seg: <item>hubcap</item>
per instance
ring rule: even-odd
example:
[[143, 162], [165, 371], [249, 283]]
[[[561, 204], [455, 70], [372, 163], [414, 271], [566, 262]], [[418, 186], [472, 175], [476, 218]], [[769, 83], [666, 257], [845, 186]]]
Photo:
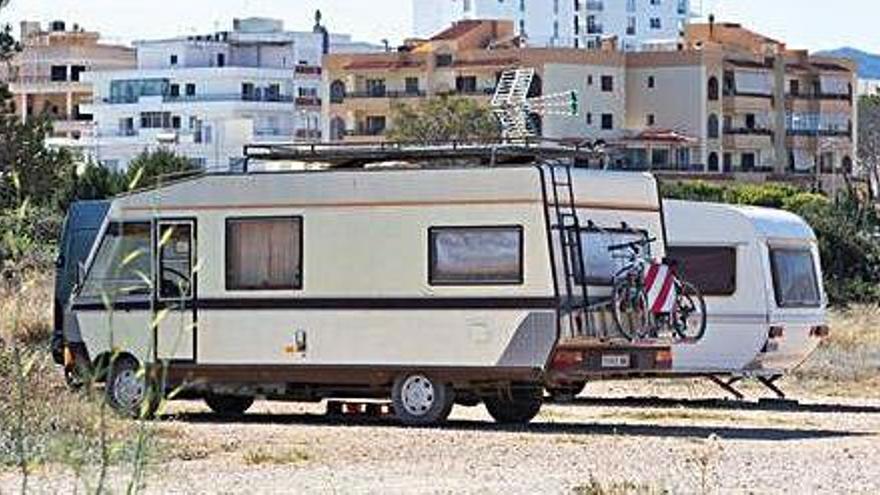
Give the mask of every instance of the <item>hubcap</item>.
[[432, 382], [427, 378], [421, 375], [414, 375], [407, 378], [404, 382], [402, 388], [402, 400], [404, 408], [409, 414], [416, 416], [423, 416], [430, 410], [434, 403], [435, 399], [435, 391]]
[[119, 373], [114, 381], [113, 394], [116, 403], [124, 409], [133, 410], [139, 406], [144, 397], [145, 387], [143, 379], [139, 378], [137, 372], [129, 369]]

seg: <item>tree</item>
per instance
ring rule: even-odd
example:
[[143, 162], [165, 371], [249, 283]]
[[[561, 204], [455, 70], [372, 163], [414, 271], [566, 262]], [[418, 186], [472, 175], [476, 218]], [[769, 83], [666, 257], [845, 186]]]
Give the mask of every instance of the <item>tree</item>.
[[880, 96], [864, 96], [859, 99], [858, 112], [859, 131], [858, 136], [858, 148], [857, 152], [859, 163], [869, 178], [875, 198], [880, 197]]
[[392, 130], [388, 133], [391, 140], [422, 143], [497, 139], [500, 135], [498, 123], [489, 109], [472, 99], [442, 96], [438, 98], [432, 98], [418, 105], [397, 104], [392, 108]]
[[128, 173], [124, 176], [127, 188], [132, 189], [156, 186], [161, 181], [173, 180], [191, 175], [201, 170], [191, 159], [177, 155], [171, 151], [164, 149], [159, 149], [153, 152], [145, 151], [129, 163]]

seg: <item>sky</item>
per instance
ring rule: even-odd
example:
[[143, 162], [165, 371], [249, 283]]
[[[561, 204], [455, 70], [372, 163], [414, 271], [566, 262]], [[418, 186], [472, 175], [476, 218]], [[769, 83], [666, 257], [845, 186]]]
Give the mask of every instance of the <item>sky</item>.
[[[325, 23], [333, 32], [353, 34], [356, 39], [378, 43], [384, 38], [396, 43], [411, 34], [412, 0], [75, 0], [11, 0], [11, 5], [0, 13], [0, 22], [10, 22], [16, 25], [23, 19], [46, 21], [60, 19], [78, 23], [91, 30], [99, 30], [109, 40], [121, 42], [231, 29], [231, 21], [233, 17], [264, 16], [282, 18], [289, 29], [308, 30], [313, 26], [315, 9], [322, 9]], [[880, 1], [869, 0], [702, 0], [704, 14], [714, 12], [719, 21], [742, 23], [761, 33], [787, 42], [790, 47], [816, 50], [852, 46], [880, 54]]]

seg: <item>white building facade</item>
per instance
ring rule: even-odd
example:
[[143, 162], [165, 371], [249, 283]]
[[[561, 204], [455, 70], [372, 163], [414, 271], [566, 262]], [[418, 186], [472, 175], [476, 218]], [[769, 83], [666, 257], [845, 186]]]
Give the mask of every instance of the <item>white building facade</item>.
[[416, 37], [426, 38], [448, 27], [455, 21], [470, 19], [501, 19], [514, 21], [518, 34], [526, 36], [529, 46], [544, 47], [569, 47], [594, 48], [605, 38], [616, 37], [620, 48], [627, 51], [639, 50], [645, 45], [673, 42], [680, 39], [685, 25], [695, 14], [692, 0], [413, 0], [414, 22], [414, 33]]
[[138, 66], [133, 70], [86, 73], [85, 77], [94, 86], [94, 99], [82, 110], [94, 115], [95, 131], [91, 139], [80, 145], [88, 158], [112, 168], [123, 169], [141, 152], [163, 148], [187, 157], [207, 169], [225, 170], [241, 158], [244, 145], [251, 143], [320, 140], [321, 84], [321, 61], [326, 40], [321, 32], [285, 32], [281, 21], [257, 18], [236, 20], [233, 31], [207, 35], [136, 43]]

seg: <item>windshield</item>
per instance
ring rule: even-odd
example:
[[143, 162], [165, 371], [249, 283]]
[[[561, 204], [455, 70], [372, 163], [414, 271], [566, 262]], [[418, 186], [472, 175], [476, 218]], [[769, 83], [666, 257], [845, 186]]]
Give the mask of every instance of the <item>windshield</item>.
[[771, 248], [770, 253], [776, 302], [779, 307], [821, 307], [821, 298], [813, 256], [811, 250], [807, 248]]
[[138, 295], [150, 295], [151, 265], [151, 227], [149, 223], [111, 223], [104, 235], [80, 294], [85, 297], [118, 296], [137, 294]]

